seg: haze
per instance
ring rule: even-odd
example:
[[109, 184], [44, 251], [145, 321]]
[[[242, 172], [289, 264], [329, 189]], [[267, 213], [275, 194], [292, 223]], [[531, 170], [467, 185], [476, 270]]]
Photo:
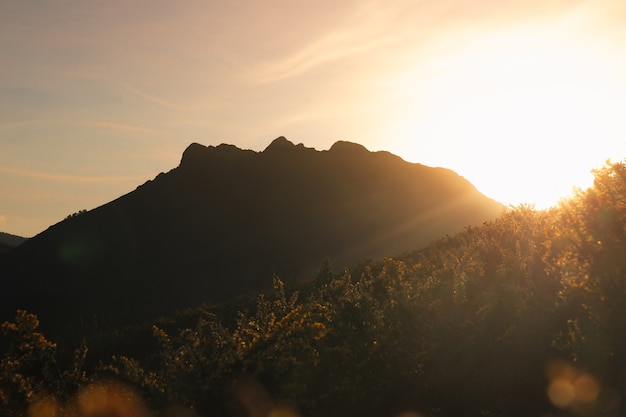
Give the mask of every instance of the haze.
[[30, 237], [74, 212], [104, 204], [178, 164], [183, 150], [193, 141], [213, 146], [224, 142], [260, 152], [278, 135], [316, 149], [328, 149], [337, 139], [360, 143], [372, 150], [387, 150], [413, 162], [450, 168], [464, 176], [488, 196], [506, 204], [532, 203], [541, 208], [555, 203], [575, 186], [587, 187], [591, 180], [590, 170], [608, 159], [621, 160], [626, 154], [626, 6], [622, 0], [556, 1], [355, 1], [333, 2], [253, 1], [242, 4], [218, 1], [138, 1], [76, 2], [62, 1], [0, 2], [0, 231]]

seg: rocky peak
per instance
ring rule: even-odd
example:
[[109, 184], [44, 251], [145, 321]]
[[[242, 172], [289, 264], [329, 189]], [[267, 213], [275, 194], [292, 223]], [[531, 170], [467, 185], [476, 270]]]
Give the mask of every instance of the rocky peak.
[[285, 137], [281, 136], [272, 141], [265, 149], [262, 153], [268, 153], [293, 149], [295, 147], [294, 143], [288, 140]]
[[353, 153], [357, 153], [369, 152], [364, 146], [356, 143], [345, 141], [338, 141], [333, 144], [329, 150], [330, 152]]
[[180, 166], [196, 165], [197, 163], [205, 158], [209, 151], [208, 147], [202, 145], [197, 143], [191, 143], [186, 149], [183, 153], [180, 164]]

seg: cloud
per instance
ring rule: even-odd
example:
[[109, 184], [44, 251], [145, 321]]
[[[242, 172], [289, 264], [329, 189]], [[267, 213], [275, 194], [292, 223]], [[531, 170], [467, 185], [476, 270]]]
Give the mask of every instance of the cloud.
[[114, 130], [135, 133], [140, 133], [154, 135], [159, 135], [163, 134], [161, 131], [153, 129], [133, 125], [114, 123], [99, 121], [85, 121], [81, 122], [77, 122], [76, 124], [88, 127], [94, 127]]
[[129, 176], [85, 176], [61, 174], [32, 170], [23, 169], [4, 166], [0, 166], [0, 173], [16, 176], [46, 181], [82, 184], [104, 183], [117, 182], [137, 182], [145, 178], [139, 175]]
[[323, 37], [319, 39], [295, 53], [282, 59], [263, 65], [260, 69], [258, 83], [268, 83], [299, 75], [315, 67], [323, 64], [368, 51], [383, 44], [385, 39], [368, 39], [367, 34], [356, 32], [337, 32]]
[[147, 101], [157, 105], [171, 109], [178, 110], [193, 110], [194, 108], [193, 106], [183, 105], [166, 100], [147, 93], [133, 86], [127, 85], [126, 88], [133, 94]]
[[4, 226], [6, 224], [7, 220], [7, 216], [5, 215], [0, 214], [0, 226]]
[[14, 122], [10, 122], [0, 123], [0, 128], [7, 129], [13, 129], [26, 127], [37, 126], [48, 124], [55, 124], [55, 122], [51, 120], [41, 119], [30, 119], [28, 120], [23, 120]]
[[251, 74], [257, 83], [269, 83], [301, 75], [321, 65], [360, 55], [369, 55], [370, 62], [411, 58], [419, 48], [430, 45], [440, 37], [459, 36], [487, 31], [525, 22], [535, 23], [539, 21], [553, 22], [555, 18], [570, 17], [575, 20], [579, 19], [588, 20], [593, 10], [597, 16], [600, 10], [605, 13], [618, 7], [620, 1], [608, 0], [600, 6], [593, 2], [582, 0], [573, 1], [558, 0], [547, 5], [528, 6], [525, 1], [502, 2], [494, 0], [486, 0], [464, 4], [449, 0], [428, 4], [399, 0], [386, 3], [384, 7], [376, 3], [355, 7], [351, 14], [339, 26], [318, 35], [312, 42], [291, 46], [291, 53], [284, 53], [282, 57], [258, 65]]
[[[342, 20], [334, 23], [334, 27], [328, 28], [317, 34], [312, 40], [295, 45], [291, 45], [279, 58], [261, 63], [253, 69], [250, 76], [259, 84], [269, 83], [300, 75], [322, 65], [357, 56], [385, 54], [384, 46], [393, 45], [406, 39], [411, 35], [406, 22], [401, 22], [406, 5], [402, 0], [382, 5], [374, 3], [367, 3], [353, 4], [349, 9]], [[411, 28], [416, 22], [411, 22]]]
[[153, 135], [159, 135], [163, 134], [161, 131], [140, 126], [94, 120], [77, 121], [65, 119], [30, 119], [13, 122], [0, 123], [0, 129], [13, 129], [46, 125], [70, 125], [88, 127], [92, 127], [112, 130], [125, 132], [138, 133]]

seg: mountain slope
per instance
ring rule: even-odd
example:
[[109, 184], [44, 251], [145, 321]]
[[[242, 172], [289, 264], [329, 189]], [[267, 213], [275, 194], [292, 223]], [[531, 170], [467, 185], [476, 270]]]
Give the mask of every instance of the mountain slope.
[[319, 151], [292, 143], [281, 137], [272, 142], [263, 152], [244, 151], [231, 145], [209, 146], [191, 144], [184, 153], [179, 167], [148, 182], [134, 191], [92, 211], [70, 218], [52, 227], [0, 258], [0, 300], [2, 319], [12, 316], [15, 308], [26, 308], [54, 326], [87, 326], [142, 320], [179, 308], [205, 302], [217, 302], [266, 287], [275, 273], [287, 281], [310, 277], [325, 258], [339, 267], [358, 262], [367, 257], [378, 258], [414, 248], [440, 236], [497, 217], [503, 207], [479, 193], [470, 183], [450, 170], [408, 163], [388, 152], [371, 152], [356, 143], [338, 142], [327, 151]]
[[0, 232], [0, 255], [6, 252], [12, 248], [18, 246], [28, 239], [18, 236], [9, 234], [4, 232]]

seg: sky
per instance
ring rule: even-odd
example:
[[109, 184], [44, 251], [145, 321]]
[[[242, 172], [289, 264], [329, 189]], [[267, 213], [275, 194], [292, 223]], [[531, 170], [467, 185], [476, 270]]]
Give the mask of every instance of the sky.
[[538, 208], [549, 207], [577, 187], [591, 185], [591, 169], [600, 167], [606, 160], [621, 161], [626, 155], [626, 4], [624, 0], [388, 0], [380, 1], [186, 0], [181, 2], [154, 0], [2, 0], [0, 8], [0, 231], [30, 238], [78, 210], [95, 208], [131, 191], [144, 182], [176, 167], [185, 148], [192, 142], [215, 146], [224, 143], [261, 152], [277, 136], [323, 151], [340, 139], [362, 144], [372, 151], [387, 150], [411, 162], [454, 169], [488, 196], [508, 205], [533, 204]]

